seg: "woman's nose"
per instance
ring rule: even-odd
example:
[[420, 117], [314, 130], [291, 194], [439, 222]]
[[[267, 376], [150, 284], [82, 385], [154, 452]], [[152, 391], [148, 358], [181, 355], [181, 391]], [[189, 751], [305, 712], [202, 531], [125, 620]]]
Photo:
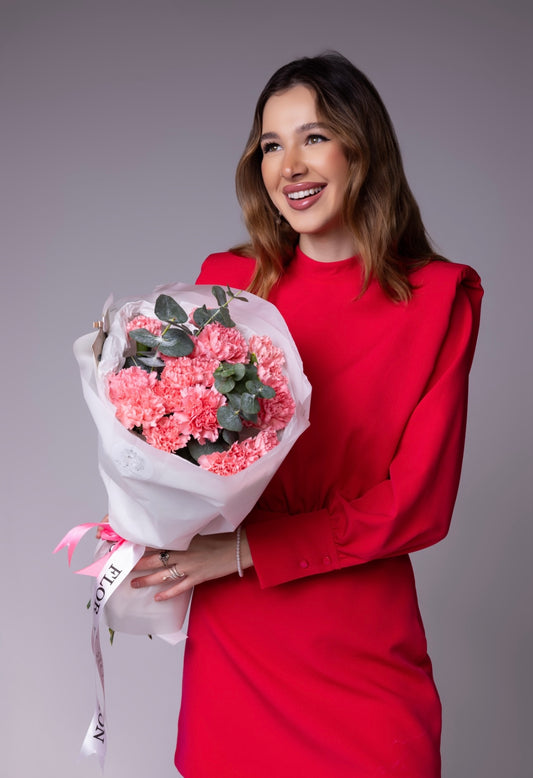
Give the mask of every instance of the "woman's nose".
[[282, 162], [282, 167], [281, 174], [283, 178], [289, 179], [293, 179], [296, 177], [305, 173], [306, 169], [305, 161], [297, 148], [293, 148], [285, 150]]

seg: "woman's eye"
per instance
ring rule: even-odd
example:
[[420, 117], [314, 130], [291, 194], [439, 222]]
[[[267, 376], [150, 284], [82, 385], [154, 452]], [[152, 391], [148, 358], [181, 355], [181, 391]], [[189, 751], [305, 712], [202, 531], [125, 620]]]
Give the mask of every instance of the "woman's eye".
[[278, 150], [280, 148], [280, 144], [279, 144], [275, 142], [268, 142], [263, 145], [262, 150], [263, 154], [266, 154], [270, 152]]
[[312, 145], [323, 142], [328, 141], [328, 140], [329, 139], [322, 135], [314, 134], [313, 135], [309, 135], [306, 140], [307, 144]]

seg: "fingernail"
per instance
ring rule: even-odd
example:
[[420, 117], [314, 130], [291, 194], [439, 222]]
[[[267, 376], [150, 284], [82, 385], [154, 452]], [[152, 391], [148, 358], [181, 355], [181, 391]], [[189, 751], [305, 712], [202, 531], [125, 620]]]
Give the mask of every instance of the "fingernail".
[[139, 588], [140, 585], [136, 578], [135, 579], [131, 581], [131, 586], [134, 588]]

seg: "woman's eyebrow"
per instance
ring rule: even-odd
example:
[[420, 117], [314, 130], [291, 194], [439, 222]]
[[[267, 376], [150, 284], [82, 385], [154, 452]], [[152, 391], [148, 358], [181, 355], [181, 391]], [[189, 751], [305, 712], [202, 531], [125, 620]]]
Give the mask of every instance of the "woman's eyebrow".
[[265, 141], [263, 140], [279, 139], [279, 135], [277, 133], [271, 132], [267, 132], [262, 134], [260, 138], [260, 142]]
[[310, 130], [317, 129], [327, 129], [328, 125], [323, 122], [312, 122], [301, 125], [296, 131], [300, 133], [306, 132]]
[[[328, 129], [328, 125], [323, 122], [311, 122], [300, 125], [295, 131], [300, 134], [316, 129]], [[267, 132], [262, 134], [260, 138], [260, 142], [267, 140], [279, 139], [279, 135], [274, 132]]]

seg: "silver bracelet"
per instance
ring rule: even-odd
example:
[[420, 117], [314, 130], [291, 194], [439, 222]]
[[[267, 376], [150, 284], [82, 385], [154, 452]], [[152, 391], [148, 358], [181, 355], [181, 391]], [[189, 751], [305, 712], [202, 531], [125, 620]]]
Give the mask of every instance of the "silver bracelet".
[[241, 532], [242, 526], [238, 526], [236, 533], [236, 553], [237, 569], [239, 577], [243, 578], [243, 572], [241, 560]]

